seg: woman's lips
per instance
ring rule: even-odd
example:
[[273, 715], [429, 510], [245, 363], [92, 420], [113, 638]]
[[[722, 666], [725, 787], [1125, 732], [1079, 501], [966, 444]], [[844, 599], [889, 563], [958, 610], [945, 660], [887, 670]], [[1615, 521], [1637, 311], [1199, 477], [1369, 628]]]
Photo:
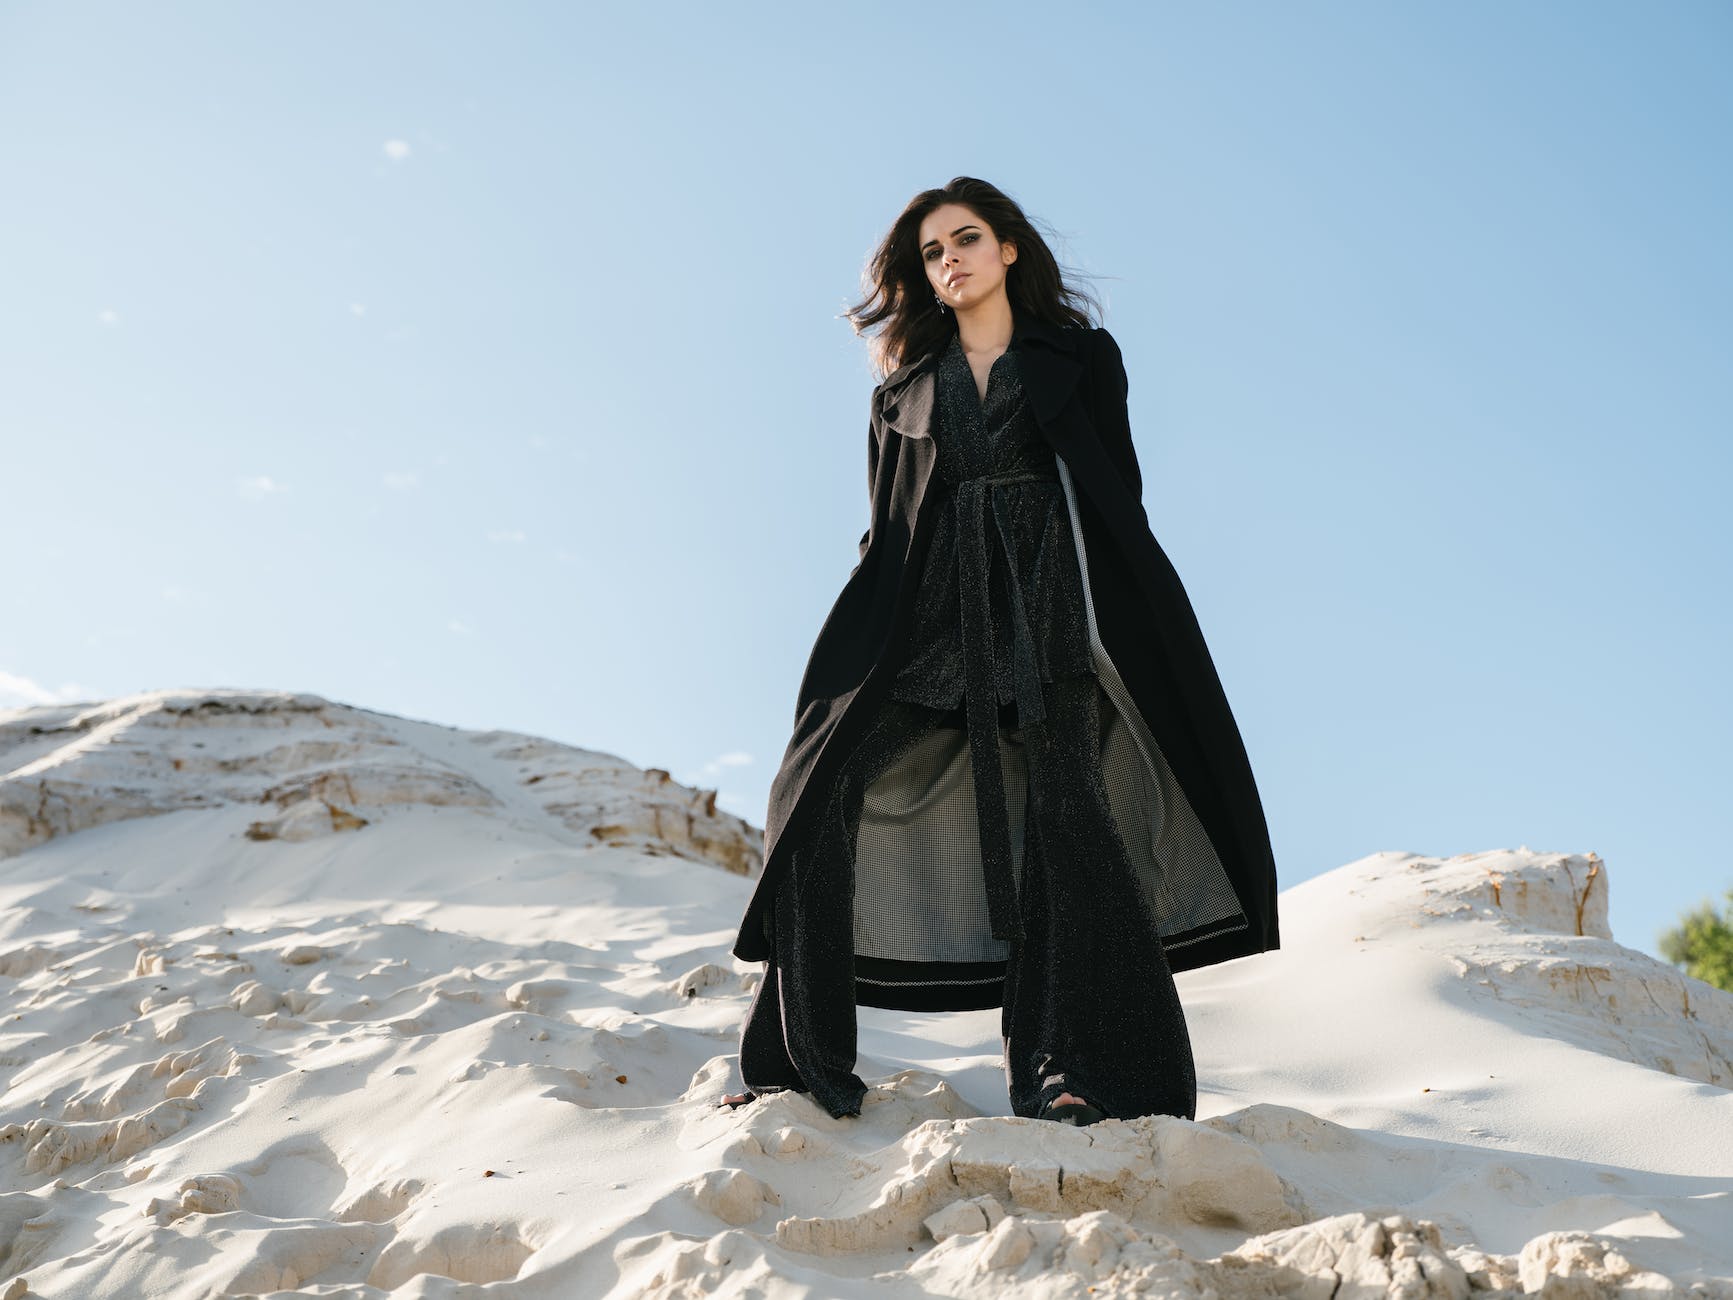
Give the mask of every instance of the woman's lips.
[[947, 282], [947, 286], [954, 289], [963, 279], [968, 278], [968, 273], [961, 273], [950, 278]]

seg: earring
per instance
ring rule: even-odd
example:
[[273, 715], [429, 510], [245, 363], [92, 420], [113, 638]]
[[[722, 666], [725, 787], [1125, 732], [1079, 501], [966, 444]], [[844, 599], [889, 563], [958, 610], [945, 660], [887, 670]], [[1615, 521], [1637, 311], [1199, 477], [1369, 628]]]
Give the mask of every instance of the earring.
[[939, 305], [939, 310], [942, 315], [945, 311], [946, 307], [941, 297], [936, 292], [934, 295], [935, 300]]

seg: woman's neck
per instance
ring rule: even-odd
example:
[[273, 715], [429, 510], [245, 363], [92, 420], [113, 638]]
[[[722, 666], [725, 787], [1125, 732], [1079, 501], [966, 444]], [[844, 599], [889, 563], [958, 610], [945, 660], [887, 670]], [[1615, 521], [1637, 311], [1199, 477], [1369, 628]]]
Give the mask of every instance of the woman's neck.
[[961, 344], [966, 354], [972, 356], [996, 356], [1008, 348], [1013, 337], [1014, 315], [1007, 298], [1001, 296], [982, 303], [956, 315]]

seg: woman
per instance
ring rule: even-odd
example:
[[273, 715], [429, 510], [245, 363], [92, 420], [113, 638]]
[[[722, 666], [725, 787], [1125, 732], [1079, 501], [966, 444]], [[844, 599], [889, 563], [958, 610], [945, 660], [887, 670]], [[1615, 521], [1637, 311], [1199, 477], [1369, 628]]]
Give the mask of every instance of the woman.
[[1012, 1113], [1077, 1124], [1149, 1114], [1196, 1115], [1193, 1053], [1172, 972], [1278, 947], [1275, 873], [1264, 817], [1242, 743], [1185, 593], [1148, 527], [1126, 411], [1127, 380], [1116, 342], [1081, 310], [1045, 242], [1012, 199], [984, 181], [965, 177], [915, 196], [871, 261], [872, 294], [849, 313], [857, 332], [880, 323], [868, 451], [872, 515], [856, 567], [817, 639], [799, 693], [795, 730], [771, 791], [764, 868], [733, 952], [767, 966], [740, 1034], [743, 1092], [723, 1098], [732, 1107], [779, 1089], [810, 1092], [833, 1116], [858, 1115], [866, 1086], [854, 1072], [857, 1004], [924, 1010], [1000, 1007]]

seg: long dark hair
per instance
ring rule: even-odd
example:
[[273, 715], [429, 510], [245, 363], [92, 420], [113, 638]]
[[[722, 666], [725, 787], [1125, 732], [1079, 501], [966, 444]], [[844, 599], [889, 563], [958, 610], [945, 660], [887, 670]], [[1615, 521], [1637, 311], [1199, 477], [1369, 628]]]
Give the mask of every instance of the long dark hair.
[[952, 202], [968, 208], [997, 240], [1014, 242], [1018, 258], [1006, 271], [1006, 292], [1015, 315], [1033, 317], [1055, 325], [1090, 325], [1100, 318], [1100, 304], [1086, 291], [1071, 287], [1042, 235], [1016, 202], [990, 182], [961, 175], [942, 187], [921, 191], [910, 200], [870, 258], [862, 277], [867, 296], [844, 313], [857, 335], [883, 322], [870, 346], [874, 366], [881, 378], [905, 363], [947, 344], [957, 330], [954, 313], [939, 310], [919, 249], [919, 228], [925, 217], [938, 207]]

